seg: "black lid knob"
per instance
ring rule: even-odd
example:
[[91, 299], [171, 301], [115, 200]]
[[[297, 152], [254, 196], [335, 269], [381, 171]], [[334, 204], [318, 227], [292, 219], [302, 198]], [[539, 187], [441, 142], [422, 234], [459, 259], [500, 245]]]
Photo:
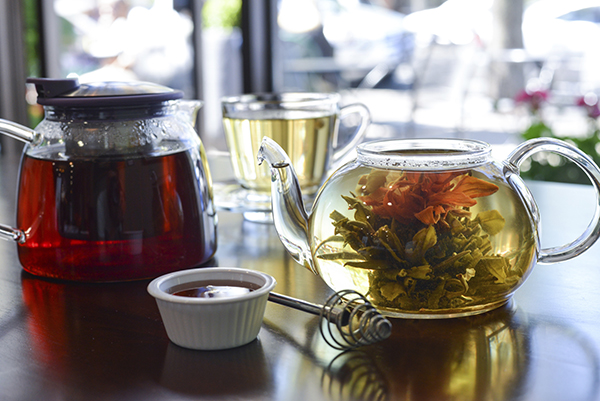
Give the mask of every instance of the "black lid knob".
[[73, 91], [79, 88], [79, 82], [77, 78], [58, 79], [42, 78], [29, 78], [25, 81], [28, 83], [34, 84], [39, 98], [54, 98]]

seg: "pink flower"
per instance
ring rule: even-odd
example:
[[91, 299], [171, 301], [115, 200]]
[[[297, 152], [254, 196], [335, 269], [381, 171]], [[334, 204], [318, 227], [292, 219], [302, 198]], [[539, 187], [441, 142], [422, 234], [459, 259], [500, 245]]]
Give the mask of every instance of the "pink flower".
[[516, 95], [515, 100], [516, 103], [521, 103], [528, 104], [532, 111], [536, 111], [540, 109], [541, 105], [548, 100], [549, 96], [549, 92], [544, 90], [535, 90], [531, 91], [527, 90], [522, 90]]
[[598, 99], [596, 95], [591, 96], [587, 95], [579, 98], [577, 102], [577, 106], [583, 107], [586, 109], [588, 117], [592, 119], [596, 119], [596, 118], [600, 117], [600, 109], [598, 105]]

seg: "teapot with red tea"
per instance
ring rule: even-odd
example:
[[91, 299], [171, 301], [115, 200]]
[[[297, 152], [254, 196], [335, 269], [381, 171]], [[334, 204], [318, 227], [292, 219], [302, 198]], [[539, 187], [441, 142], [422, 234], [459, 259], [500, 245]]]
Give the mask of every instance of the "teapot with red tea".
[[182, 101], [183, 92], [145, 82], [105, 82], [80, 84], [77, 79], [55, 79], [31, 78], [27, 82], [35, 85], [38, 93], [38, 103], [44, 107], [45, 118], [34, 130], [0, 119], [0, 132], [26, 142], [21, 163], [17, 199], [17, 227], [1, 226], [0, 234], [16, 239], [20, 261], [25, 270], [36, 275], [62, 279], [88, 281], [117, 281], [154, 277], [164, 273], [200, 265], [212, 257], [216, 249], [216, 214], [213, 204], [210, 174], [203, 146], [193, 126], [201, 101]]

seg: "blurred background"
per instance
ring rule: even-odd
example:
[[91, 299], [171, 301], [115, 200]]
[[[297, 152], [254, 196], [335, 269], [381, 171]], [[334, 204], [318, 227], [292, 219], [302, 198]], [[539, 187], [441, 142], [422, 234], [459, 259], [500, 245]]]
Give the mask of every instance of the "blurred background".
[[[298, 91], [341, 92], [344, 103], [363, 102], [374, 115], [368, 138], [409, 137], [452, 137], [480, 139], [491, 143], [500, 158], [522, 140], [539, 136], [554, 136], [570, 141], [600, 161], [597, 100], [600, 89], [600, 0], [163, 0], [0, 0], [0, 117], [34, 127], [44, 113], [35, 103], [35, 93], [23, 83], [28, 76], [60, 78], [77, 75], [81, 81], [134, 80], [151, 81], [185, 91], [186, 97], [205, 100], [199, 131], [209, 152], [227, 151], [221, 124], [220, 97], [239, 93]], [[542, 153], [524, 168], [531, 178], [576, 182], [588, 182], [574, 169], [564, 168], [564, 160]], [[19, 152], [19, 143], [2, 137], [2, 152]]]

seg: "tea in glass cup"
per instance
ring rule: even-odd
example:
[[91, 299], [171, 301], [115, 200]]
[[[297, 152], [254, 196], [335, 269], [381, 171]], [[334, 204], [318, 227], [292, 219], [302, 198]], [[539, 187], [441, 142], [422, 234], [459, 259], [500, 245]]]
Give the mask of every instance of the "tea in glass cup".
[[[287, 152], [294, 167], [303, 193], [309, 197], [314, 195], [333, 165], [357, 145], [364, 137], [370, 121], [369, 110], [362, 103], [340, 107], [340, 94], [330, 93], [284, 93], [280, 94], [253, 94], [222, 98], [223, 124], [235, 177], [240, 186], [245, 189], [248, 196], [253, 197], [259, 202], [262, 198], [270, 206], [271, 179], [268, 167], [257, 164], [257, 154], [263, 137], [269, 137], [275, 141]], [[342, 145], [338, 139], [340, 119], [351, 114], [359, 115], [359, 122], [350, 136]], [[244, 216], [251, 220], [248, 212]]]

